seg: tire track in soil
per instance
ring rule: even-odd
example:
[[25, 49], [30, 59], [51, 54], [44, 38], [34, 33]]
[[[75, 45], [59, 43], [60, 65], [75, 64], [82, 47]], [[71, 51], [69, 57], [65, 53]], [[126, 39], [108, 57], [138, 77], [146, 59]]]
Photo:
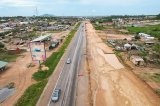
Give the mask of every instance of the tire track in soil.
[[[91, 72], [89, 64], [89, 57], [88, 50], [86, 50], [87, 54], [86, 59], [86, 65], [87, 63], [86, 67], [88, 74], [88, 81], [89, 85], [88, 83], [89, 87], [88, 90], [89, 88], [88, 92], [89, 90], [88, 97], [90, 106], [93, 106], [93, 94], [91, 84], [91, 79], [92, 81], [91, 76]], [[86, 43], [87, 43], [87, 42], [86, 41]]]

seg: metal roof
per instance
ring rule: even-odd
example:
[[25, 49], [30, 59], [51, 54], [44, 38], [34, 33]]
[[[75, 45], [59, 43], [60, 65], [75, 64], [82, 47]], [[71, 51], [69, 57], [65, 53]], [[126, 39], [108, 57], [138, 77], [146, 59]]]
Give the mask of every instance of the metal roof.
[[142, 58], [138, 56], [134, 56], [134, 55], [130, 57], [136, 61], [144, 61], [143, 58]]
[[0, 61], [0, 68], [1, 68], [7, 65], [9, 63], [2, 61]]
[[36, 42], [41, 41], [48, 39], [51, 35], [43, 35], [45, 36], [41, 36], [33, 40], [32, 42]]

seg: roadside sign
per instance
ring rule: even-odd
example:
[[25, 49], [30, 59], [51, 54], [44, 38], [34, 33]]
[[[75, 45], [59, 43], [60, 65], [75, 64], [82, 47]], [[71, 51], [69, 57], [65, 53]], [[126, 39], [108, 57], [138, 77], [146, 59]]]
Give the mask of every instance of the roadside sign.
[[31, 57], [33, 61], [45, 61], [46, 59], [46, 55], [45, 46], [44, 42], [30, 42], [30, 47]]

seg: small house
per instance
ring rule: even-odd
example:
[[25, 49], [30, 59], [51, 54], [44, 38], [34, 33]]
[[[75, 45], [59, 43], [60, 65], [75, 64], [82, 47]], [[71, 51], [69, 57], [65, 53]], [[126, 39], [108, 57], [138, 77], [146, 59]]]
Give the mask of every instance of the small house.
[[148, 37], [152, 36], [144, 33], [139, 33], [138, 35], [145, 38]]
[[146, 41], [152, 40], [156, 39], [150, 35], [143, 33], [139, 33], [139, 36]]
[[124, 49], [129, 50], [131, 49], [132, 45], [131, 45], [127, 43], [128, 44], [124, 44]]
[[134, 65], [139, 66], [143, 66], [144, 65], [144, 61], [141, 57], [133, 55], [130, 57], [130, 61], [132, 61]]
[[152, 41], [146, 41], [145, 44], [148, 45], [154, 45], [156, 43]]
[[145, 37], [144, 40], [147, 41], [154, 40], [156, 38], [152, 37]]
[[9, 31], [13, 29], [14, 28], [8, 27], [3, 28], [4, 31]]

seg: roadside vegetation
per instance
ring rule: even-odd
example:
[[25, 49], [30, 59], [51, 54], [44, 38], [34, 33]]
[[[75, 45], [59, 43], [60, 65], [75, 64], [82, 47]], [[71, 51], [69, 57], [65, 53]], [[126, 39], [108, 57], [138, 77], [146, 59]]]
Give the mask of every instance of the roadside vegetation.
[[[140, 72], [139, 77], [145, 81], [150, 82], [160, 83], [160, 73], [141, 73]], [[159, 95], [160, 95], [160, 89], [154, 89], [155, 93]]]
[[117, 57], [121, 63], [129, 69], [132, 70], [132, 69], [125, 61], [123, 57], [123, 54], [122, 53], [124, 52], [116, 51], [114, 52]]
[[48, 77], [52, 74], [57, 65], [59, 61], [63, 55], [65, 51], [76, 32], [80, 24], [81, 23], [78, 23], [75, 28], [71, 31], [66, 39], [66, 40], [59, 50], [58, 51], [53, 53], [44, 63], [41, 64], [43, 64], [49, 68], [49, 70], [44, 71], [40, 70], [37, 72], [33, 74], [33, 79], [37, 80], [39, 82], [37, 83], [32, 85], [27, 89], [23, 95], [18, 101], [16, 104], [16, 106], [35, 106], [42, 92], [48, 81]]
[[159, 96], [160, 94], [160, 89], [155, 89], [155, 91]]
[[28, 88], [26, 90], [22, 96], [18, 101], [15, 106], [35, 106], [37, 101], [38, 101], [39, 98], [44, 88], [47, 83], [47, 80], [42, 80], [44, 81], [41, 81], [37, 83], [32, 85]]
[[138, 76], [141, 76], [139, 77], [146, 81], [149, 81], [159, 83], [160, 81], [160, 74], [158, 73], [142, 73]]

